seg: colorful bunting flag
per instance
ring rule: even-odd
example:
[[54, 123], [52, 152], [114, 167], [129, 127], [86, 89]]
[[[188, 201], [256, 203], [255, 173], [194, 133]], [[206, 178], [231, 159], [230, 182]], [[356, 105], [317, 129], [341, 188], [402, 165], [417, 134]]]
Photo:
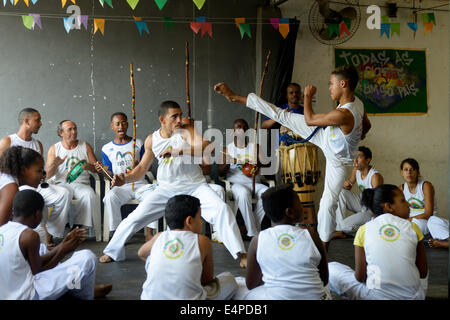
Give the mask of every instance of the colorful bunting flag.
[[391, 38], [395, 32], [398, 36], [400, 36], [400, 23], [392, 23], [390, 24], [391, 34], [390, 32]]
[[429, 18], [428, 13], [422, 13], [422, 18], [424, 26], [425, 24], [425, 23], [429, 22]]
[[65, 17], [63, 18], [64, 26], [65, 28], [67, 33], [69, 33], [72, 27], [74, 20], [74, 18], [72, 17]]
[[29, 4], [29, 0], [24, 0], [24, 1], [28, 8]]
[[347, 24], [343, 21], [342, 23], [341, 21], [339, 28], [339, 33], [341, 39], [344, 33], [345, 33], [350, 36], [350, 32], [347, 26]]
[[193, 0], [194, 4], [197, 6], [198, 10], [201, 10], [206, 0]]
[[22, 20], [24, 25], [27, 29], [32, 30], [34, 20], [32, 16], [28, 15], [22, 15]]
[[32, 3], [35, 4], [37, 4], [35, 3], [39, 0], [32, 0]]
[[112, 9], [113, 7], [112, 0], [99, 0], [103, 8], [105, 1]]
[[88, 21], [88, 15], [79, 15], [78, 18], [78, 25], [83, 25], [87, 31]]
[[104, 35], [105, 19], [94, 19], [94, 34], [96, 33], [99, 28], [101, 32], [103, 36]]
[[157, 5], [160, 11], [161, 10], [162, 10], [165, 5], [167, 2], [167, 0], [155, 0], [155, 2]]
[[127, 0], [128, 3], [133, 10], [134, 10], [137, 5], [139, 1], [140, 0]]
[[280, 22], [280, 18], [270, 18], [270, 22], [276, 31], [277, 29], [278, 31], [278, 29]]
[[202, 38], [206, 31], [209, 35], [211, 39], [212, 37], [212, 23], [210, 22], [204, 22], [202, 23], [201, 32], [202, 30], [201, 37], [202, 35]]
[[134, 17], [136, 25], [137, 25], [140, 35], [142, 35], [142, 31], [145, 30], [148, 35], [149, 33], [148, 27], [146, 23], [142, 18], [143, 17]]
[[290, 30], [289, 27], [289, 23], [281, 23], [281, 21], [280, 19], [279, 30], [280, 34], [282, 35], [284, 39], [286, 38]]
[[415, 22], [408, 22], [407, 24], [409, 28], [413, 30], [415, 32], [416, 32], [418, 28], [418, 24]]
[[433, 13], [428, 13], [428, 22], [433, 22], [434, 24], [435, 25], [436, 25], [435, 14]]
[[433, 30], [433, 24], [434, 26], [433, 22], [426, 22], [425, 24], [425, 28], [424, 32], [425, 36], [429, 30], [431, 34]]
[[167, 30], [170, 30], [171, 27], [175, 25], [175, 23], [174, 23], [172, 18], [170, 17], [165, 17], [162, 19], [166, 22], [165, 23]]
[[384, 36], [382, 35], [385, 34], [386, 34], [387, 38], [389, 38], [390, 32], [390, 24], [388, 23], [382, 23], [381, 26], [380, 33], [380, 37]]
[[382, 21], [381, 22], [386, 24], [389, 23], [389, 17], [387, 16], [382, 16], [381, 19]]
[[251, 38], [251, 32], [250, 25], [247, 23], [240, 23], [239, 26], [240, 33], [241, 35], [241, 39], [243, 39], [245, 33], [248, 37]]
[[198, 17], [196, 18], [196, 22], [206, 22], [206, 17], [202, 16], [204, 17]]
[[34, 31], [34, 26], [37, 24], [41, 30], [42, 28], [41, 20], [40, 18], [40, 14], [28, 14], [33, 17], [33, 29]]
[[14, 6], [16, 6], [16, 4], [17, 4], [19, 0], [14, 0]]
[[330, 39], [335, 33], [338, 37], [339, 35], [339, 25], [337, 24], [328, 24], [329, 34]]
[[197, 34], [201, 28], [201, 23], [199, 22], [191, 22], [190, 24], [190, 28]]
[[238, 29], [240, 29], [239, 24], [241, 23], [245, 23], [245, 18], [235, 18], [235, 24]]

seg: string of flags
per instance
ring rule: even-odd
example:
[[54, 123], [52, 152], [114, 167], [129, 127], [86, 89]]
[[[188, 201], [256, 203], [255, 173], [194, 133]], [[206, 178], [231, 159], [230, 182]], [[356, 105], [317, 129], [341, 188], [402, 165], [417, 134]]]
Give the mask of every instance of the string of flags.
[[351, 24], [351, 20], [348, 18], [344, 18], [342, 22], [339, 24], [328, 23], [328, 27], [329, 33], [329, 37], [331, 37], [335, 34], [341, 38], [345, 35], [344, 34], [350, 35]]
[[[386, 15], [382, 17], [382, 22], [380, 25], [380, 38], [385, 34], [388, 39], [396, 33], [400, 38], [400, 34], [401, 24], [398, 22], [389, 22], [389, 19]], [[424, 27], [424, 35], [427, 35], [428, 32], [432, 33], [433, 28], [436, 24], [436, 19], [434, 13], [422, 13], [422, 20]], [[407, 22], [406, 24], [412, 31], [416, 32], [419, 26], [417, 22]]]

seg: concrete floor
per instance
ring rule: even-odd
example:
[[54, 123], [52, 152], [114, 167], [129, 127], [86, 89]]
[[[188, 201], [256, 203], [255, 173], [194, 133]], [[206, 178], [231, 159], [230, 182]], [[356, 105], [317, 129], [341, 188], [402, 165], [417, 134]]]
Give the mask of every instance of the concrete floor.
[[[144, 234], [141, 232], [135, 235], [126, 246], [126, 260], [122, 262], [115, 262], [107, 264], [97, 264], [96, 284], [107, 283], [113, 283], [113, 291], [108, 295], [107, 300], [139, 300], [142, 289], [142, 285], [145, 281], [146, 275], [144, 268], [145, 262], [140, 260], [137, 255], [137, 251], [144, 242]], [[448, 272], [449, 268], [448, 264], [449, 260], [448, 250], [436, 249], [431, 249], [426, 244], [426, 250], [429, 272], [429, 284], [427, 296], [427, 300], [439, 300], [448, 299]], [[231, 272], [236, 277], [240, 276], [245, 277], [245, 269], [240, 268], [238, 261], [233, 259], [224, 246], [213, 242], [213, 253], [215, 269], [215, 274], [227, 271]], [[337, 239], [332, 241], [329, 248], [328, 261], [337, 261], [348, 265], [354, 269], [354, 255], [353, 238]], [[87, 248], [91, 250], [99, 257], [102, 255], [102, 251], [106, 245], [104, 242], [96, 242], [92, 238], [80, 245], [79, 249]], [[342, 298], [333, 294], [334, 299], [342, 299]], [[249, 242], [243, 241], [248, 249]]]

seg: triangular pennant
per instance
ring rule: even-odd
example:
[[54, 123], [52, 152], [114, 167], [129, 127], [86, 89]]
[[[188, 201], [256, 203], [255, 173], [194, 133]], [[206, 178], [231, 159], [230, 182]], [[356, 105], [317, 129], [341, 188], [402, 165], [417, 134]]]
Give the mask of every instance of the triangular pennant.
[[423, 23], [425, 26], [425, 23], [429, 22], [429, 18], [428, 13], [423, 13], [422, 16]]
[[428, 22], [433, 22], [434, 24], [435, 25], [436, 25], [435, 14], [433, 13], [428, 13]]
[[113, 7], [112, 0], [99, 0], [103, 8], [105, 1], [112, 9]]
[[384, 36], [382, 35], [385, 34], [386, 34], [387, 38], [389, 38], [390, 32], [390, 24], [388, 23], [382, 23], [381, 26], [380, 33], [380, 37]]
[[280, 23], [280, 18], [270, 18], [270, 22], [276, 31], [277, 29], [278, 31], [278, 27]]
[[196, 5], [199, 10], [201, 10], [206, 0], [193, 0], [194, 4]]
[[197, 34], [200, 29], [201, 29], [202, 23], [198, 22], [191, 22], [190, 24], [190, 28]]
[[202, 38], [204, 34], [206, 31], [209, 35], [211, 39], [212, 37], [212, 23], [210, 22], [205, 22], [203, 23], [202, 24], [201, 30], [202, 32], [201, 34]]
[[105, 19], [94, 19], [94, 34], [96, 33], [99, 28], [101, 32], [103, 36], [104, 35]]
[[167, 30], [170, 30], [171, 27], [175, 25], [172, 18], [170, 17], [165, 17], [162, 19], [166, 22], [165, 23]]
[[288, 18], [280, 18], [280, 23], [285, 24], [289, 24], [290, 23], [290, 19]]
[[434, 24], [432, 23], [434, 22], [426, 22], [425, 24], [425, 28], [424, 32], [425, 36], [429, 30], [431, 34], [432, 33]]
[[162, 10], [165, 5], [167, 2], [167, 0], [155, 0], [155, 2], [157, 5], [160, 11], [161, 10]]
[[20, 0], [14, 0], [14, 7], [18, 2]]
[[65, 28], [67, 33], [69, 33], [72, 27], [74, 20], [74, 18], [72, 17], [65, 17], [63, 18], [64, 26]]
[[24, 25], [27, 29], [32, 30], [33, 26], [33, 24], [34, 20], [32, 16], [28, 15], [22, 15], [22, 20]]
[[414, 31], [417, 31], [418, 27], [418, 24], [415, 22], [408, 22], [407, 24], [409, 28], [410, 28]]
[[240, 23], [239, 26], [240, 33], [241, 35], [241, 39], [243, 39], [245, 33], [248, 37], [251, 38], [251, 32], [250, 25], [247, 23]]
[[381, 22], [386, 24], [389, 23], [389, 17], [387, 16], [382, 16], [381, 18]]
[[350, 35], [350, 32], [345, 22], [341, 22], [339, 26], [339, 34], [341, 39], [343, 35], [345, 32], [348, 35]]
[[127, 0], [128, 3], [133, 10], [134, 10], [137, 5], [139, 1], [140, 0]]
[[66, 4], [67, 0], [61, 0], [62, 6], [62, 8], [64, 8]]
[[337, 24], [328, 24], [329, 34], [330, 39], [335, 33], [338, 37], [339, 35], [339, 25]]
[[206, 17], [202, 16], [204, 17], [198, 17], [196, 18], [196, 22], [206, 22]]
[[78, 23], [80, 26], [83, 25], [87, 31], [88, 19], [88, 15], [79, 15], [78, 18]]
[[279, 31], [281, 35], [282, 35], [284, 39], [286, 38], [288, 34], [290, 29], [289, 28], [289, 24], [284, 23], [280, 23], [279, 26]]
[[235, 24], [238, 29], [240, 29], [239, 24], [244, 23], [245, 23], [245, 18], [235, 18]]
[[29, 4], [29, 0], [24, 0], [24, 1], [28, 8]]
[[35, 3], [39, 0], [31, 0], [33, 4], [37, 4]]
[[140, 35], [142, 35], [142, 31], [145, 30], [148, 35], [149, 33], [149, 32], [146, 22], [142, 20], [135, 20], [135, 22], [138, 28]]
[[41, 30], [42, 28], [41, 20], [40, 18], [40, 14], [28, 14], [33, 17], [33, 29], [36, 24], [38, 25]]
[[400, 23], [391, 23], [391, 38], [395, 32], [399, 37], [400, 35]]

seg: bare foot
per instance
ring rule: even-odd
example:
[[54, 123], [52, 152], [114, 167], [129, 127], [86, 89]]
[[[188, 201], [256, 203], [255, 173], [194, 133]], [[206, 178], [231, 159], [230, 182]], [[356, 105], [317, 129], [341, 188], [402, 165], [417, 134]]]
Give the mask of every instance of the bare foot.
[[444, 248], [448, 249], [449, 247], [449, 243], [448, 239], [444, 240], [434, 239], [430, 239], [428, 242], [429, 246], [433, 248]]
[[150, 241], [153, 237], [153, 229], [151, 228], [146, 227], [146, 234], [145, 238], [146, 242]]
[[224, 96], [228, 101], [232, 101], [233, 102], [237, 100], [237, 94], [234, 93], [226, 84], [222, 82], [223, 83], [219, 83], [214, 86], [214, 91]]
[[337, 231], [333, 233], [331, 239], [346, 239], [347, 237], [347, 235], [342, 231]]
[[101, 285], [95, 285], [94, 290], [94, 299], [105, 298], [107, 294], [111, 292], [112, 288], [112, 284], [103, 284]]
[[115, 261], [112, 258], [107, 255], [103, 255], [103, 256], [99, 258], [99, 262], [102, 263], [109, 263]]
[[240, 267], [243, 268], [247, 268], [247, 254], [245, 253], [241, 253], [239, 254], [240, 262]]

